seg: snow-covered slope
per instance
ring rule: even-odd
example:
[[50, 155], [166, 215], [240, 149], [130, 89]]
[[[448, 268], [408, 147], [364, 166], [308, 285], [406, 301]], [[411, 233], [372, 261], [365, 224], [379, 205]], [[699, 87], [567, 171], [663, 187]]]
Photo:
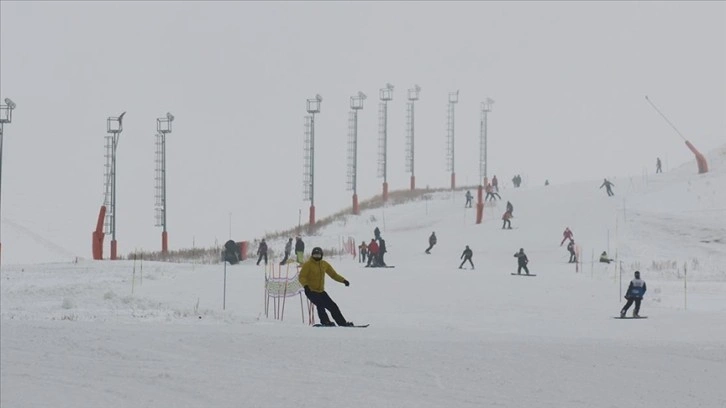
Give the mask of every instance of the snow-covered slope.
[[[0, 404], [5, 407], [94, 407], [604, 407], [724, 407], [726, 394], [722, 384], [726, 367], [726, 181], [726, 147], [708, 155], [711, 173], [698, 176], [692, 163], [665, 174], [615, 179], [614, 198], [598, 188], [601, 180], [500, 191], [503, 201], [486, 207], [484, 223], [476, 226], [474, 209], [465, 209], [463, 191], [432, 194], [430, 199], [368, 211], [342, 220], [314, 236], [304, 237], [308, 248], [337, 246], [343, 237], [369, 242], [377, 225], [387, 243], [390, 269], [364, 268], [351, 256], [327, 258], [352, 283], [349, 288], [328, 279], [325, 287], [349, 321], [372, 324], [368, 329], [313, 329], [305, 324], [299, 298], [287, 299], [284, 321], [264, 317], [264, 270], [251, 260], [232, 266], [217, 265], [82, 261], [78, 263], [3, 266], [1, 280]], [[641, 311], [649, 320], [613, 320], [623, 303], [622, 292], [637, 267], [649, 286]], [[572, 228], [584, 259], [577, 272], [560, 243], [565, 226]], [[515, 251], [524, 247], [536, 277], [510, 276], [516, 269]], [[465, 244], [473, 248], [476, 270], [457, 269]], [[507, 199], [514, 205], [513, 230], [501, 230], [501, 217]], [[591, 261], [604, 250], [621, 261], [622, 269]], [[439, 238], [430, 256], [423, 253], [432, 230]], [[282, 241], [269, 244], [279, 250], [285, 245]]]

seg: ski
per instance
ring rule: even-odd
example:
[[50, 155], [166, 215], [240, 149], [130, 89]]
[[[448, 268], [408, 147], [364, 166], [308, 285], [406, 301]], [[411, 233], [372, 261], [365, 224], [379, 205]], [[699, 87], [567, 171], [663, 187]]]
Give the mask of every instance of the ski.
[[369, 326], [369, 324], [360, 325], [346, 326], [340, 326], [334, 325], [336, 326], [330, 326], [319, 324], [314, 324], [313, 327], [342, 327], [361, 328], [365, 328]]
[[649, 317], [647, 316], [640, 316], [636, 317], [630, 316], [622, 316], [624, 317], [618, 316], [613, 316], [614, 319], [646, 319]]
[[511, 275], [516, 276], [538, 276], [535, 274], [523, 274], [511, 273]]

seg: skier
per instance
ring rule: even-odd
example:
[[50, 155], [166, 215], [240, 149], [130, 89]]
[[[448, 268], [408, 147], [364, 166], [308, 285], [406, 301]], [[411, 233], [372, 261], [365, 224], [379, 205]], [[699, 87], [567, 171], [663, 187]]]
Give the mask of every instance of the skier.
[[516, 188], [518, 187], [517, 182], [517, 176], [515, 175], [512, 179], [513, 187]]
[[350, 284], [343, 276], [339, 275], [329, 263], [323, 260], [323, 250], [319, 247], [314, 247], [311, 253], [311, 258], [303, 264], [298, 279], [304, 289], [306, 296], [316, 307], [320, 323], [324, 326], [333, 326], [336, 324], [331, 322], [326, 310], [330, 311], [333, 318], [338, 326], [353, 326], [353, 323], [346, 321], [337, 305], [324, 290], [325, 274], [329, 275], [334, 280], [344, 284], [347, 288]]
[[385, 267], [387, 266], [384, 261], [384, 256], [387, 251], [386, 249], [386, 245], [385, 240], [381, 237], [379, 235], [378, 243], [378, 247], [377, 266], [380, 267]]
[[600, 190], [602, 187], [606, 187], [606, 191], [608, 195], [609, 196], [613, 196], [614, 194], [612, 191], [611, 187], [615, 185], [609, 181], [605, 178], [604, 181], [600, 187]]
[[300, 236], [296, 237], [295, 250], [297, 261], [301, 265], [304, 261], [304, 248], [305, 246], [303, 241]]
[[260, 243], [257, 251], [258, 257], [257, 263], [255, 264], [259, 265], [261, 260], [264, 258], [265, 265], [267, 265], [268, 260], [267, 259], [267, 255], [268, 247], [266, 242], [264, 238], [263, 238]]
[[363, 263], [366, 262], [367, 252], [368, 248], [365, 242], [366, 241], [362, 241], [358, 248], [359, 248], [359, 263]]
[[510, 212], [512, 215], [513, 217], [513, 205], [508, 201], [507, 200], [506, 209], [506, 210]]
[[472, 261], [473, 252], [472, 251], [469, 247], [468, 245], [467, 245], [460, 258], [460, 259], [464, 258], [458, 269], [462, 269], [462, 267], [467, 260], [472, 265], [472, 269], [474, 269], [474, 265]]
[[471, 208], [472, 206], [472, 201], [473, 197], [470, 191], [468, 190], [467, 190], [465, 195], [466, 199], [465, 208]]
[[572, 231], [567, 226], [563, 233], [563, 239], [561, 242], [560, 246], [562, 246], [564, 242], [568, 239], [572, 240], [574, 235]]
[[575, 250], [575, 246], [574, 239], [571, 239], [567, 247], [567, 251], [568, 250], [570, 254], [570, 258], [568, 262], [569, 263], [577, 263], [577, 258]]
[[380, 231], [378, 227], [377, 226], [374, 230], [374, 236], [376, 240], [380, 238]]
[[603, 252], [600, 257], [599, 262], [604, 263], [608, 263], [608, 264], [614, 260], [610, 258], [609, 258], [605, 250]]
[[502, 217], [503, 221], [502, 229], [505, 229], [505, 226], [507, 227], [506, 229], [512, 229], [510, 219], [513, 217], [512, 214], [508, 209], [503, 215]]
[[492, 186], [494, 190], [495, 190], [497, 194], [499, 190], [498, 187], [498, 180], [496, 176], [497, 175], [494, 175], [491, 181]]
[[379, 265], [377, 265], [378, 259], [378, 255], [379, 247], [375, 240], [376, 239], [371, 239], [371, 241], [368, 245], [368, 260], [366, 266], [367, 267], [375, 267]]
[[550, 184], [548, 179], [546, 179], [544, 184], [545, 186], [549, 186], [549, 184]]
[[662, 173], [662, 164], [660, 158], [657, 158], [656, 167], [656, 173]]
[[426, 254], [430, 254], [430, 251], [434, 246], [437, 242], [437, 237], [435, 236], [435, 232], [432, 232], [432, 233], [429, 238], [429, 246], [425, 251]]
[[232, 240], [228, 240], [224, 245], [225, 249], [223, 252], [223, 259], [228, 262], [232, 265], [239, 263], [241, 259], [241, 254], [240, 250], [239, 245]]
[[527, 275], [529, 275], [529, 271], [527, 267], [528, 262], [528, 258], [524, 252], [523, 248], [520, 248], [519, 252], [515, 253], [514, 257], [518, 258], [518, 269], [517, 274], [521, 274], [521, 270], [524, 269]]
[[485, 189], [487, 194], [486, 193], [485, 202], [490, 196], [491, 198], [490, 199], [492, 202], [495, 198], [495, 195], [498, 199], [502, 199], [501, 198], [498, 193], [493, 191], [493, 187], [491, 183], [489, 183]]
[[284, 265], [288, 260], [290, 254], [292, 250], [292, 238], [290, 237], [284, 248], [284, 257], [282, 261], [281, 260], [280, 265]]
[[632, 304], [635, 303], [635, 307], [633, 311], [633, 317], [640, 317], [639, 312], [642, 299], [647, 289], [645, 281], [641, 280], [639, 271], [634, 271], [634, 279], [630, 283], [625, 296], [624, 296], [627, 302], [620, 312], [620, 318], [625, 317], [627, 311]]

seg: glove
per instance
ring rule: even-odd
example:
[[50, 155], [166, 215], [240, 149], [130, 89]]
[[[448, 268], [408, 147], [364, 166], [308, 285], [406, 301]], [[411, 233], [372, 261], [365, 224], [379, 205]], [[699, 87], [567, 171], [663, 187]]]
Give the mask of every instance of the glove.
[[309, 297], [311, 291], [309, 287], [309, 286], [305, 285], [307, 286], [304, 286], [304, 291], [306, 295], [307, 296]]
[[347, 280], [344, 280], [344, 282], [343, 282], [347, 288], [350, 284], [351, 283]]

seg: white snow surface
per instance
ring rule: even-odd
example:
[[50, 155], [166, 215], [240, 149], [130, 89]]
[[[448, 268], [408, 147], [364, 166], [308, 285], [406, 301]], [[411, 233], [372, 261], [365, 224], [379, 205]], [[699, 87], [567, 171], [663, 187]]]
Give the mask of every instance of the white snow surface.
[[[264, 269], [251, 260], [226, 268], [226, 296], [224, 266], [124, 261], [97, 261], [3, 266], [1, 275], [0, 400], [1, 407], [368, 407], [726, 407], [726, 146], [708, 154], [710, 173], [698, 175], [693, 161], [666, 174], [613, 179], [615, 197], [607, 197], [599, 179], [570, 184], [501, 190], [502, 201], [486, 207], [484, 223], [475, 225], [475, 209], [464, 209], [464, 191], [432, 194], [429, 199], [367, 211], [329, 227], [317, 236], [305, 236], [306, 248], [337, 246], [342, 237], [369, 242], [377, 225], [388, 245], [387, 263], [396, 268], [365, 268], [351, 257], [326, 257], [351, 283], [350, 288], [326, 278], [326, 289], [350, 322], [371, 324], [368, 328], [311, 328], [302, 317], [300, 298], [287, 298], [283, 320], [264, 316]], [[639, 320], [613, 320], [624, 303], [622, 293], [637, 268], [648, 285]], [[573, 230], [584, 261], [578, 273], [560, 242], [566, 225]], [[516, 269], [514, 252], [523, 247], [536, 277], [510, 276]], [[513, 230], [501, 230], [501, 217], [507, 199], [514, 204]], [[473, 248], [476, 270], [457, 268], [465, 244]], [[590, 261], [605, 249], [622, 263], [622, 277], [616, 266]], [[432, 230], [439, 238], [430, 256], [423, 253]], [[269, 242], [271, 248], [282, 249], [284, 240]]]

